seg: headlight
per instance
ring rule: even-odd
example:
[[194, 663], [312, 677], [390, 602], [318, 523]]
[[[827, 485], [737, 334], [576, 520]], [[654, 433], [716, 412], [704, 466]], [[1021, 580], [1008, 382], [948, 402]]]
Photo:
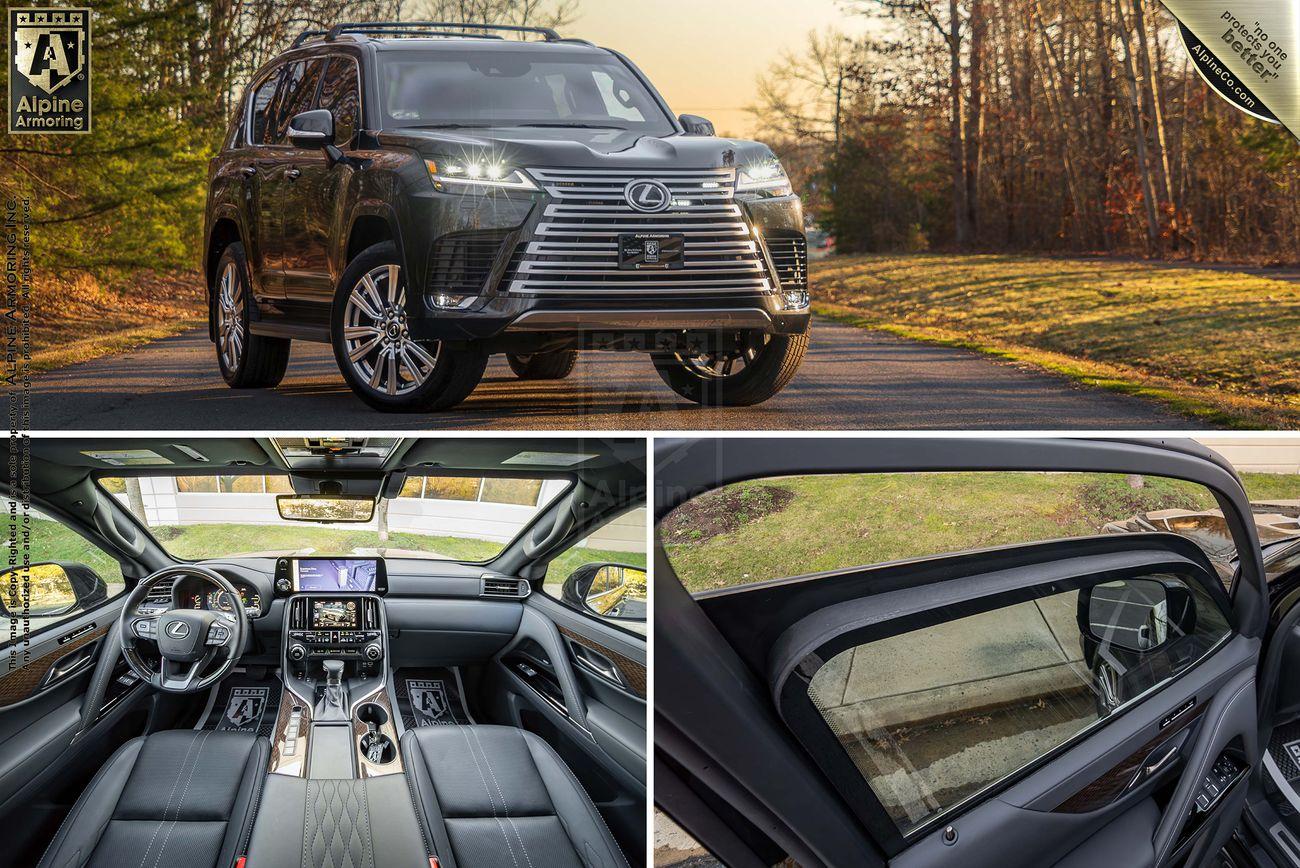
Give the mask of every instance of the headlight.
[[463, 192], [493, 190], [516, 190], [537, 191], [537, 186], [521, 169], [490, 162], [466, 161], [437, 161], [425, 159], [425, 164], [436, 189]]
[[737, 174], [736, 193], [740, 197], [761, 198], [770, 198], [790, 195], [793, 191], [789, 179], [779, 161], [774, 159], [752, 164], [742, 167]]

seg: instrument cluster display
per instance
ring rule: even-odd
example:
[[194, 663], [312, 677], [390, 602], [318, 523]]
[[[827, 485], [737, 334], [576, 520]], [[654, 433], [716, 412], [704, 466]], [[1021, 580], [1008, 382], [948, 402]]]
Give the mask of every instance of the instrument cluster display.
[[[202, 590], [196, 591], [189, 594], [185, 604], [188, 608], [227, 612], [233, 613], [233, 603], [226, 594], [206, 585]], [[255, 616], [259, 615], [261, 611], [261, 601], [260, 594], [245, 585], [237, 585], [243, 608]]]

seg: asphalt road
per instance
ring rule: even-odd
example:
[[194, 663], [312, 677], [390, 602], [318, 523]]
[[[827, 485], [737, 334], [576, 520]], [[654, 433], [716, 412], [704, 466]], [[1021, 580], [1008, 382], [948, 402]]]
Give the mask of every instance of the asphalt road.
[[285, 381], [273, 391], [230, 390], [219, 377], [213, 349], [202, 329], [154, 343], [134, 351], [39, 374], [34, 379], [32, 418], [35, 430], [196, 430], [345, 431], [458, 429], [610, 430], [807, 429], [1191, 429], [1205, 426], [1139, 399], [1078, 386], [1065, 379], [970, 352], [904, 340], [891, 335], [820, 321], [815, 324], [810, 352], [793, 383], [771, 401], [754, 408], [702, 408], [679, 398], [661, 382], [644, 355], [629, 353], [584, 352], [574, 373], [565, 381], [527, 382], [516, 379], [502, 357], [494, 357], [482, 383], [465, 403], [441, 414], [384, 414], [371, 410], [348, 391], [326, 345], [296, 344]]

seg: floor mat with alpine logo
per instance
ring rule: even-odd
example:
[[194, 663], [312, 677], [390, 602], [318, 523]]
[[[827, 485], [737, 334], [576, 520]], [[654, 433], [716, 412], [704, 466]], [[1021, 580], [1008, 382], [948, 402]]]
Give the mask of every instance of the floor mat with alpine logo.
[[396, 700], [404, 726], [409, 729], [422, 726], [468, 724], [472, 722], [461, 694], [460, 685], [454, 669], [441, 668], [400, 668], [394, 674]]
[[234, 673], [217, 686], [218, 693], [203, 725], [203, 729], [249, 732], [268, 737], [273, 737], [283, 687], [280, 680], [275, 674], [268, 674], [262, 677], [244, 673]]

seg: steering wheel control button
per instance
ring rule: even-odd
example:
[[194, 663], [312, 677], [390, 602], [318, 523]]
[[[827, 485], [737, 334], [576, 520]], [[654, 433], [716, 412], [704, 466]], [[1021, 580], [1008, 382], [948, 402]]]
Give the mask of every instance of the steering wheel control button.
[[148, 639], [154, 639], [157, 635], [157, 622], [153, 620], [141, 620], [134, 623], [134, 632], [137, 637]]
[[210, 628], [207, 640], [207, 645], [222, 645], [230, 638], [230, 629], [220, 624], [215, 624]]

